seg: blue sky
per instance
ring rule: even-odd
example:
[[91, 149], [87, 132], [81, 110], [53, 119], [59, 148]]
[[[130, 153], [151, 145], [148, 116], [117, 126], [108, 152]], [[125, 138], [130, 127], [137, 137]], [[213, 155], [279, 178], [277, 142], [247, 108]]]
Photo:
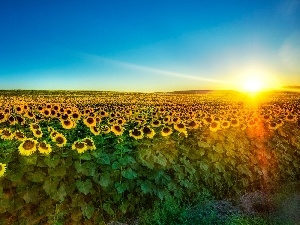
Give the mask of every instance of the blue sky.
[[244, 76], [251, 76], [251, 73], [257, 73], [264, 77], [265, 82], [276, 83], [283, 85], [300, 85], [300, 6], [300, 0], [258, 1], [188, 1], [155, 1], [124, 1], [118, 0], [106, 1], [26, 0], [0, 1], [0, 89], [52, 89], [85, 90], [138, 91], [145, 92], [196, 89], [231, 89]]

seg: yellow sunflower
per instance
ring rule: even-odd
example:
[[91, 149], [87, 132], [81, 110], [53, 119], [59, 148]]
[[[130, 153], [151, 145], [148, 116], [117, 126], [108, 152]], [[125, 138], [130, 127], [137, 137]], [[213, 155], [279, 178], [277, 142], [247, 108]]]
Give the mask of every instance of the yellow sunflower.
[[186, 127], [184, 123], [180, 122], [181, 123], [175, 123], [174, 125], [174, 129], [178, 131], [179, 132], [186, 132]]
[[87, 144], [85, 143], [87, 142], [81, 141], [75, 141], [72, 145], [72, 150], [76, 150], [78, 153], [82, 153], [86, 151], [88, 148]]
[[234, 127], [238, 127], [240, 125], [238, 120], [234, 118], [235, 119], [231, 119], [231, 126]]
[[144, 126], [142, 129], [143, 132], [147, 138], [153, 138], [154, 134], [155, 136], [155, 131], [151, 128], [148, 126]]
[[39, 125], [40, 124], [34, 123], [32, 123], [28, 126], [30, 126], [30, 130], [33, 132], [35, 130], [41, 129]]
[[166, 126], [162, 128], [164, 129], [161, 130], [161, 135], [165, 137], [168, 136], [173, 133], [172, 129], [170, 127]]
[[199, 127], [199, 123], [194, 120], [192, 120], [188, 122], [188, 128], [191, 129], [197, 129]]
[[230, 127], [230, 122], [225, 120], [226, 121], [222, 121], [221, 124], [221, 128], [226, 129]]
[[123, 134], [124, 130], [125, 129], [121, 126], [116, 124], [112, 126], [111, 127], [111, 131], [117, 136], [119, 136]]
[[0, 112], [0, 123], [5, 122], [7, 119], [7, 114], [6, 114], [2, 112]]
[[93, 140], [90, 138], [84, 138], [82, 141], [86, 143], [87, 147], [87, 149], [91, 150], [95, 150], [96, 148], [96, 147]]
[[5, 140], [12, 140], [14, 136], [10, 129], [6, 128], [5, 128], [0, 132], [1, 134], [1, 138]]
[[88, 127], [91, 127], [96, 126], [96, 119], [93, 117], [87, 117], [83, 120], [84, 124]]
[[268, 128], [271, 130], [276, 130], [279, 126], [276, 122], [272, 121], [271, 120], [268, 124]]
[[71, 120], [69, 119], [65, 119], [67, 120], [60, 120], [61, 124], [64, 129], [71, 129], [75, 127], [75, 123]]
[[5, 165], [7, 164], [0, 163], [0, 177], [2, 177], [6, 171], [7, 166]]
[[209, 127], [210, 131], [216, 132], [217, 131], [220, 129], [220, 122], [218, 121], [214, 121], [212, 122], [211, 122]]
[[154, 119], [151, 124], [153, 128], [154, 127], [159, 127], [161, 124], [160, 120], [156, 119]]
[[37, 138], [41, 138], [43, 134], [41, 130], [39, 129], [35, 129], [37, 130], [33, 130], [33, 135]]
[[37, 141], [31, 138], [26, 138], [19, 146], [18, 148], [21, 155], [28, 156], [35, 152], [36, 150]]
[[59, 147], [62, 147], [66, 145], [67, 141], [68, 140], [64, 137], [65, 136], [61, 134], [57, 134], [54, 138], [53, 141], [57, 143], [55, 144]]
[[15, 131], [14, 134], [14, 138], [21, 141], [25, 139], [26, 139], [26, 138], [25, 134], [21, 131]]
[[47, 143], [44, 141], [39, 143], [38, 144], [38, 151], [43, 154], [48, 155], [52, 152], [52, 150], [51, 145]]
[[135, 139], [142, 139], [143, 137], [143, 131], [139, 129], [135, 128], [134, 129], [129, 131], [129, 136], [133, 137]]
[[90, 131], [95, 135], [99, 135], [100, 133], [100, 129], [98, 127], [94, 126], [92, 127], [90, 127]]

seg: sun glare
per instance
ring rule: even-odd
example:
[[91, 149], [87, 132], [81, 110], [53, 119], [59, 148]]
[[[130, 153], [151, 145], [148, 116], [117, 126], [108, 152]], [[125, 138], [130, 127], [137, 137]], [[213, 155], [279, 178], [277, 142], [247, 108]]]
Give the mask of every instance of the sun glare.
[[250, 92], [256, 92], [260, 91], [263, 87], [263, 84], [261, 80], [260, 80], [256, 77], [250, 77], [248, 78], [247, 78], [243, 81], [242, 86], [243, 91]]

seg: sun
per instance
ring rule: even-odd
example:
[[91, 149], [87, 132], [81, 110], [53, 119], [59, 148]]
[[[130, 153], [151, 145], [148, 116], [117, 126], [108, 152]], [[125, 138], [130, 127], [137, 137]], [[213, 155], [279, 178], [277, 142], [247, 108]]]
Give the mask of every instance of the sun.
[[243, 82], [242, 80], [242, 85], [241, 87], [243, 91], [248, 92], [257, 92], [261, 91], [264, 87], [264, 85], [261, 79], [260, 79], [256, 77], [247, 77]]

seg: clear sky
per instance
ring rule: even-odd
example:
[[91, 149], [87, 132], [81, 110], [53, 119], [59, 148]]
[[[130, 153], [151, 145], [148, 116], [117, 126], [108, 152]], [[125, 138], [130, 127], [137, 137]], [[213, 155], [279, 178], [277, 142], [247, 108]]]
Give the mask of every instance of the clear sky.
[[300, 85], [300, 0], [254, 0], [248, 1], [192, 0], [108, 0], [104, 1], [54, 0], [10, 0], [0, 2], [0, 89], [47, 89], [133, 91], [146, 92], [197, 89], [230, 89], [246, 76], [263, 77], [265, 83], [276, 83], [282, 85]]

